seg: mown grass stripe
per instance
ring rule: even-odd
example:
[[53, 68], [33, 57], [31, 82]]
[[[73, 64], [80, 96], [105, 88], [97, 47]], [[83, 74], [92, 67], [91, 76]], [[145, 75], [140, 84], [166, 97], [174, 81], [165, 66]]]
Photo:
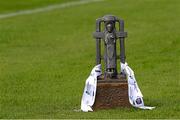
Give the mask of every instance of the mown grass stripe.
[[37, 13], [51, 11], [56, 9], [60, 9], [73, 6], [86, 4], [94, 2], [98, 2], [103, 1], [105, 0], [82, 0], [80, 1], [70, 2], [58, 4], [52, 5], [50, 5], [46, 7], [39, 8], [28, 10], [24, 10], [11, 13], [4, 14], [0, 14], [0, 19], [4, 19], [13, 17], [21, 15], [27, 15]]

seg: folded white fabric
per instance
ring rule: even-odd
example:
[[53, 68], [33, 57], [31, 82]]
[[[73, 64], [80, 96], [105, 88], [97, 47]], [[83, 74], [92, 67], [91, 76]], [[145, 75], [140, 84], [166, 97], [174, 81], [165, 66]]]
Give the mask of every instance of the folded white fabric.
[[95, 99], [97, 84], [97, 77], [101, 75], [102, 73], [101, 68], [101, 64], [100, 64], [96, 66], [92, 69], [90, 76], [89, 76], [86, 81], [84, 90], [81, 102], [81, 110], [85, 112], [92, 111], [93, 111], [91, 107], [93, 106]]
[[139, 88], [136, 80], [135, 77], [133, 70], [129, 67], [127, 63], [123, 64], [122, 62], [121, 64], [121, 72], [126, 74], [128, 81], [128, 89], [129, 101], [132, 106], [142, 109], [147, 109], [151, 110], [155, 108], [155, 107], [144, 106], [143, 96]]
[[[102, 74], [101, 65], [100, 63], [99, 65], [95, 66], [92, 70], [90, 76], [88, 77], [86, 81], [84, 90], [81, 102], [81, 110], [84, 112], [93, 111], [92, 108], [93, 104], [94, 104], [96, 92], [97, 84], [97, 77], [101, 75]], [[128, 81], [128, 89], [129, 101], [131, 105], [137, 108], [144, 109], [148, 109], [150, 110], [156, 108], [154, 107], [144, 106], [143, 96], [139, 88], [135, 78], [133, 70], [129, 67], [127, 63], [123, 64], [122, 62], [121, 65], [121, 72], [125, 74], [126, 74]]]

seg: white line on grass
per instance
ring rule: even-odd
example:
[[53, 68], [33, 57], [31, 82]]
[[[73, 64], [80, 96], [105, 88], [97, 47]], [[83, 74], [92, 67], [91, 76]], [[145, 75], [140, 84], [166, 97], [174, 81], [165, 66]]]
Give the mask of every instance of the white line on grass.
[[57, 9], [69, 7], [74, 6], [86, 4], [93, 2], [98, 2], [103, 1], [105, 0], [80, 0], [82, 1], [70, 2], [64, 3], [52, 5], [46, 6], [48, 7], [44, 7], [28, 10], [24, 10], [11, 13], [4, 14], [0, 14], [0, 19], [10, 18], [13, 17], [21, 15], [25, 15], [37, 13], [51, 11]]

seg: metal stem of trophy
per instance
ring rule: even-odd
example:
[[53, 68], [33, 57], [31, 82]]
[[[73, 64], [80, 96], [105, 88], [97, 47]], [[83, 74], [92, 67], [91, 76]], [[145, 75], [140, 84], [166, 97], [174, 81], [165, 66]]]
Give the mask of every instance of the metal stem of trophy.
[[[102, 57], [101, 56], [101, 40], [105, 41], [104, 42], [105, 50], [104, 56], [105, 66], [105, 79], [112, 78], [117, 78], [117, 59], [120, 58], [121, 62], [124, 63], [125, 63], [125, 52], [124, 39], [127, 35], [126, 31], [125, 33], [124, 30], [124, 21], [117, 18], [117, 17], [111, 15], [107, 15], [103, 17], [96, 20], [96, 31], [93, 36], [96, 38], [96, 64], [100, 64], [101, 62], [101, 58], [104, 58]], [[117, 56], [116, 48], [116, 44], [118, 38], [120, 41], [120, 56]], [[101, 31], [101, 27], [103, 22], [104, 24], [104, 31]], [[116, 24], [117, 23], [119, 23], [119, 31], [117, 31]]]

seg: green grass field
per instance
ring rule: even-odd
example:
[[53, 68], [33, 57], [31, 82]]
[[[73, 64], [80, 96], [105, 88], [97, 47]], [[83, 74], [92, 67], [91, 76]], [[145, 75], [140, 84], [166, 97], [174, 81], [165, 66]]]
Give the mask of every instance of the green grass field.
[[78, 1], [76, 0], [1, 0], [0, 3], [0, 13], [6, 13], [13, 12], [21, 10], [25, 10], [35, 8], [43, 7], [54, 4], [67, 2], [74, 1]]
[[[102, 2], [91, 3], [84, 5], [79, 5], [47, 12], [28, 15], [23, 15], [5, 19], [0, 19], [0, 118], [106, 118], [110, 119], [117, 118], [180, 118], [180, 48], [180, 0], [106, 0]], [[106, 14], [112, 14], [124, 18], [125, 22], [125, 30], [128, 31], [128, 37], [126, 40], [126, 51], [127, 61], [134, 71], [140, 88], [144, 96], [145, 105], [155, 106], [157, 108], [151, 111], [132, 108], [128, 109], [119, 108], [108, 110], [102, 110], [86, 113], [74, 111], [80, 108], [80, 103], [85, 81], [94, 65], [95, 65], [95, 41], [92, 37], [92, 32], [95, 31], [95, 19], [101, 17]], [[53, 4], [62, 3], [66, 0], [25, 0], [0, 0], [0, 14], [15, 12], [19, 10], [32, 9]]]

